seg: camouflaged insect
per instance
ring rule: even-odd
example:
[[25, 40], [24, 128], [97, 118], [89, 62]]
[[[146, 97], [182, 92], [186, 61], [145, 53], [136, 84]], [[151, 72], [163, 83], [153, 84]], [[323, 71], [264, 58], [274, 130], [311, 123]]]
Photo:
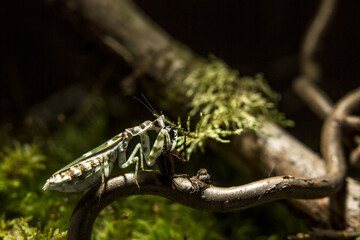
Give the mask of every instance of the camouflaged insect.
[[[123, 132], [118, 134], [108, 141], [88, 152], [55, 173], [49, 178], [43, 187], [43, 190], [55, 190], [65, 192], [81, 192], [93, 186], [101, 181], [104, 182], [109, 176], [117, 159], [119, 168], [127, 168], [130, 164], [135, 163], [135, 180], [138, 172], [139, 157], [136, 155], [140, 149], [140, 166], [143, 170], [143, 161], [144, 157], [147, 165], [152, 166], [163, 151], [170, 151], [176, 148], [177, 136], [177, 132], [174, 127], [165, 125], [165, 117], [162, 115], [153, 121], [146, 121], [139, 125], [132, 128], [128, 128]], [[134, 136], [140, 136], [140, 143], [137, 144], [127, 160], [126, 159], [126, 152], [129, 142]], [[147, 131], [156, 131], [158, 134], [152, 148], [150, 150], [150, 140]]]

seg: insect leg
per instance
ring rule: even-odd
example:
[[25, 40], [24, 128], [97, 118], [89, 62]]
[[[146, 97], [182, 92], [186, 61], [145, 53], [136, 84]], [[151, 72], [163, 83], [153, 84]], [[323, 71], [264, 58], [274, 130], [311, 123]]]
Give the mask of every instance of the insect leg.
[[103, 156], [100, 161], [101, 169], [102, 178], [102, 182], [103, 184], [105, 182], [105, 178], [108, 178], [110, 174], [110, 168], [108, 160], [109, 160], [108, 156]]
[[106, 155], [103, 159], [104, 161], [104, 172], [105, 178], [108, 178], [110, 174], [109, 159]]
[[139, 150], [140, 148], [140, 158], [142, 162], [143, 160], [141, 145], [139, 142], [135, 147], [133, 151], [126, 162], [121, 165], [120, 168], [125, 168], [129, 166], [130, 164], [135, 163], [135, 173], [134, 175], [137, 186], [140, 188], [140, 187], [137, 180], [137, 176], [139, 160], [139, 157], [135, 156]]
[[141, 146], [141, 145], [139, 142], [135, 147], [133, 151], [126, 162], [121, 165], [120, 168], [125, 168], [129, 166], [130, 164], [135, 163], [139, 161], [139, 158], [134, 156], [136, 155], [136, 154], [139, 150]]
[[121, 167], [126, 161], [126, 151], [122, 151], [120, 148], [118, 151], [118, 164], [119, 168], [123, 168]]
[[188, 162], [189, 160], [187, 155], [187, 151], [186, 140], [187, 135], [184, 135], [184, 151], [185, 159], [184, 157], [185, 162]]
[[[149, 157], [150, 151], [150, 141], [149, 137], [146, 133], [141, 134], [140, 137], [141, 149], [143, 153], [141, 156], [144, 156], [145, 160], [147, 161]], [[144, 169], [143, 162], [142, 160], [141, 162], [141, 166], [140, 166], [142, 170]]]
[[[141, 146], [140, 149], [140, 164], [141, 170], [144, 170], [144, 166], [143, 161], [144, 160], [143, 156], [144, 152], [143, 154], [142, 144]], [[138, 161], [136, 164], [135, 174], [137, 173], [138, 169]]]
[[149, 157], [146, 161], [147, 165], [152, 166], [156, 161], [156, 159], [160, 156], [164, 149], [164, 145], [166, 141], [169, 142], [170, 142], [170, 138], [168, 132], [164, 129], [162, 129], [159, 133], [156, 139], [150, 152]]
[[[119, 169], [126, 161], [126, 151], [128, 146], [128, 142], [131, 138], [129, 139], [127, 132], [124, 133], [126, 133], [124, 138], [123, 141], [120, 142], [118, 148], [118, 163]], [[129, 135], [131, 136], [130, 133]], [[128, 138], [125, 138], [126, 137]]]

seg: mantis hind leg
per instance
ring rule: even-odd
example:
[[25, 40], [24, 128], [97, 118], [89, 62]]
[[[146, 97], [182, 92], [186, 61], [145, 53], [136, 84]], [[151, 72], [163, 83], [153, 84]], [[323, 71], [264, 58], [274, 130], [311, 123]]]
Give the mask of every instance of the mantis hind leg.
[[101, 170], [102, 182], [100, 186], [100, 192], [99, 196], [98, 203], [100, 203], [101, 197], [103, 193], [106, 186], [106, 182], [105, 179], [109, 178], [110, 172], [109, 157], [105, 156], [100, 160], [100, 161]]
[[126, 151], [119, 150], [118, 153], [118, 164], [119, 168], [123, 168], [121, 166], [126, 163]]
[[104, 183], [106, 178], [108, 178], [110, 174], [109, 158], [106, 156], [104, 156], [100, 161], [101, 171], [102, 179], [102, 183]]

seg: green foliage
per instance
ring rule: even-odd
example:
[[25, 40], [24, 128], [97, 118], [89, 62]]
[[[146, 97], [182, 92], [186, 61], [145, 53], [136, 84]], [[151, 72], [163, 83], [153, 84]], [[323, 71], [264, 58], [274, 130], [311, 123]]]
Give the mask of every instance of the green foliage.
[[[279, 99], [278, 95], [270, 89], [262, 75], [258, 74], [253, 77], [240, 77], [238, 72], [229, 68], [225, 63], [211, 56], [209, 62], [201, 62], [194, 65], [191, 72], [182, 82], [182, 88], [186, 90], [186, 97], [192, 100], [187, 104], [190, 109], [189, 115], [201, 114], [201, 118], [194, 131], [189, 135], [194, 137], [188, 139], [189, 146], [188, 148], [189, 154], [197, 148], [203, 149], [206, 139], [212, 139], [222, 142], [228, 142], [226, 137], [236, 134], [241, 134], [244, 130], [261, 131], [264, 119], [276, 122], [285, 126], [291, 126], [293, 122], [285, 119], [283, 114], [276, 109], [276, 103]], [[180, 137], [178, 146], [183, 145], [184, 137]]]
[[2, 212], [6, 212], [11, 215], [28, 215], [36, 205], [28, 203], [36, 202], [39, 197], [37, 190], [39, 179], [38, 171], [45, 169], [44, 160], [45, 162], [45, 156], [41, 151], [39, 145], [35, 144], [24, 144], [22, 145], [18, 142], [14, 142], [13, 147], [4, 147], [0, 154], [0, 197], [1, 201], [4, 205], [1, 210]]
[[30, 227], [29, 222], [32, 218], [31, 216], [25, 218], [21, 217], [10, 220], [6, 220], [4, 213], [0, 218], [0, 237], [5, 240], [21, 239], [28, 240], [56, 240], [65, 239], [66, 233], [60, 233], [58, 229], [54, 230], [51, 228], [46, 231], [41, 231], [41, 223], [39, 222], [37, 227]]
[[[33, 214], [37, 218], [43, 218], [47, 216], [46, 208], [47, 204], [47, 199], [42, 197], [39, 193], [39, 185], [43, 180], [39, 173], [45, 169], [45, 162], [46, 158], [38, 144], [21, 144], [18, 142], [14, 142], [12, 147], [4, 147], [0, 153], [0, 196], [2, 207], [0, 211], [2, 215], [0, 220], [1, 224], [0, 232], [3, 239], [50, 239], [59, 233], [58, 229], [53, 230], [49, 225], [42, 228], [40, 222], [34, 227], [30, 227], [33, 222]], [[5, 220], [5, 212], [12, 220]]]
[[27, 144], [22, 145], [18, 142], [15, 142], [13, 147], [5, 147], [1, 153], [0, 151], [0, 193], [4, 192], [10, 189], [14, 190], [19, 188], [22, 184], [26, 184], [25, 188], [26, 187], [32, 189], [36, 186], [34, 186], [35, 175], [36, 171], [45, 169], [44, 160], [45, 162], [45, 156], [39, 151], [39, 146], [35, 144], [31, 145]]
[[182, 239], [186, 236], [190, 239], [225, 239], [217, 233], [216, 219], [209, 213], [195, 210], [156, 196], [133, 196], [118, 202], [114, 203], [102, 212], [95, 225], [94, 239], [112, 239], [119, 237], [119, 233], [127, 239], [146, 239], [150, 240], [155, 239]]
[[[55, 171], [82, 153], [88, 150], [89, 146], [97, 145], [99, 140], [105, 136], [103, 132], [106, 120], [102, 117], [97, 117], [87, 121], [78, 125], [67, 124], [59, 127], [58, 131], [53, 131], [52, 137], [47, 139], [37, 136], [38, 142], [42, 142], [42, 145], [38, 144], [21, 144], [15, 141], [12, 145], [3, 147], [0, 151], [0, 199], [2, 207], [0, 210], [0, 214], [5, 214], [10, 220], [4, 220], [1, 229], [4, 235], [6, 231], [6, 239], [18, 239], [19, 232], [23, 232], [23, 239], [49, 239], [66, 230], [71, 214], [72, 210], [79, 199], [79, 194], [70, 194], [44, 191], [41, 189], [46, 179]], [[39, 223], [42, 223], [44, 227], [40, 227]], [[38, 223], [33, 219], [38, 219]], [[89, 137], [83, 137], [89, 134]], [[43, 171], [48, 168], [47, 172]]]

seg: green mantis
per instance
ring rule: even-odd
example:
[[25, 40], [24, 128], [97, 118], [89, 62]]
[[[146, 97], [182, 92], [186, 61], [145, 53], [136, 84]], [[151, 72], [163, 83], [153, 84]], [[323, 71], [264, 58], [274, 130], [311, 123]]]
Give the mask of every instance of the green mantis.
[[[44, 190], [55, 190], [65, 192], [79, 192], [84, 191], [101, 181], [105, 183], [105, 179], [109, 177], [115, 163], [117, 160], [119, 168], [125, 168], [134, 163], [135, 163], [135, 178], [136, 180], [139, 164], [142, 171], [144, 168], [143, 160], [145, 159], [146, 165], [153, 166], [158, 158], [162, 156], [162, 153], [167, 153], [171, 152], [175, 149], [177, 141], [177, 128], [173, 126], [167, 126], [164, 115], [160, 115], [153, 121], [146, 121], [139, 125], [132, 128], [127, 128], [125, 131], [118, 134], [106, 142], [86, 153], [68, 165], [56, 172], [48, 179], [43, 187]], [[140, 143], [137, 144], [128, 158], [126, 160], [126, 152], [130, 140], [136, 136], [140, 136]], [[147, 131], [156, 131], [158, 134], [152, 148], [150, 148], [150, 140]], [[140, 151], [140, 160], [137, 155]]]

